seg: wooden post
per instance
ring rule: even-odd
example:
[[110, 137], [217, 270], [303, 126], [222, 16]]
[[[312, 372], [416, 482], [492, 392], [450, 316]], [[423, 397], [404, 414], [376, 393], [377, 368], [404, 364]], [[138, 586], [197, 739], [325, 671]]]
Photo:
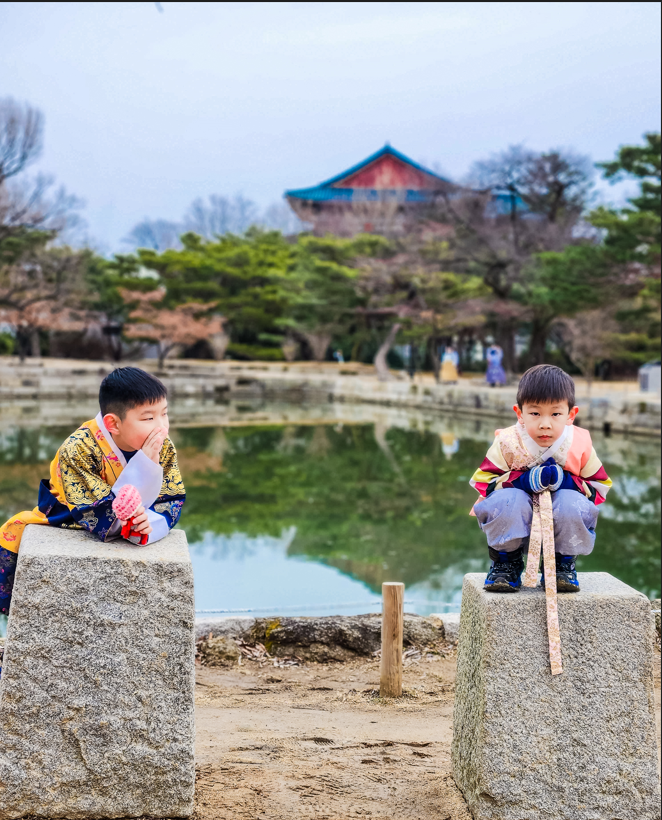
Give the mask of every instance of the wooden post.
[[382, 588], [383, 603], [382, 622], [382, 643], [380, 689], [380, 697], [401, 697], [402, 691], [403, 618], [404, 583], [383, 583]]

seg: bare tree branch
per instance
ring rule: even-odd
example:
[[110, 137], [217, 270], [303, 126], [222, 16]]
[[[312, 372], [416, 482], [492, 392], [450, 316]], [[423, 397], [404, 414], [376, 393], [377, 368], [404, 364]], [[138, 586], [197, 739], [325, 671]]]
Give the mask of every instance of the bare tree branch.
[[211, 240], [230, 232], [241, 234], [258, 221], [258, 213], [255, 204], [250, 200], [238, 193], [233, 199], [215, 194], [210, 196], [207, 202], [201, 198], [197, 198], [190, 206], [184, 218], [184, 229], [192, 231], [205, 238]]
[[53, 191], [53, 179], [45, 175], [39, 175], [33, 179], [12, 180], [0, 185], [0, 241], [12, 235], [28, 230], [50, 231], [54, 236], [73, 229], [83, 223], [77, 212], [84, 204], [79, 198], [67, 193], [63, 186]]
[[42, 150], [43, 138], [43, 115], [41, 111], [26, 104], [21, 104], [9, 97], [0, 100], [0, 185], [7, 179], [19, 173], [38, 158]]
[[184, 232], [184, 227], [178, 223], [163, 219], [150, 220], [146, 218], [134, 226], [129, 233], [122, 241], [133, 248], [148, 248], [159, 252], [170, 249], [181, 249], [180, 235]]

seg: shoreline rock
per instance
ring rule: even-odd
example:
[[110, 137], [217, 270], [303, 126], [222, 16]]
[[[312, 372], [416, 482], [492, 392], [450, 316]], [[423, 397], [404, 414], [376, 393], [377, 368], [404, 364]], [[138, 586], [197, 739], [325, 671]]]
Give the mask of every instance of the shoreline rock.
[[[253, 646], [263, 646], [269, 655], [276, 658], [295, 657], [302, 661], [325, 662], [342, 662], [376, 654], [381, 649], [381, 614], [375, 613], [366, 615], [340, 616], [265, 618], [225, 618], [200, 620], [196, 622], [196, 636], [199, 657], [208, 665], [231, 662], [235, 656], [232, 644], [243, 643]], [[431, 646], [446, 640], [442, 616], [423, 616], [406, 613], [404, 617], [403, 643], [405, 648]]]

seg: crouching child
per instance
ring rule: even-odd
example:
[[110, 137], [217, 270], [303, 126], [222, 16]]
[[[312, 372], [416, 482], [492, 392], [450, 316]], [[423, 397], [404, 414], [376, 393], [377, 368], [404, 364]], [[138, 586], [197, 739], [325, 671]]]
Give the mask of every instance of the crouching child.
[[521, 379], [514, 408], [518, 423], [497, 433], [485, 459], [470, 481], [481, 497], [472, 510], [486, 536], [492, 565], [485, 581], [486, 591], [511, 593], [519, 591], [531, 530], [535, 495], [549, 489], [552, 501], [557, 590], [562, 593], [579, 591], [575, 562], [576, 556], [590, 554], [594, 546], [598, 507], [606, 498], [611, 482], [592, 445], [590, 432], [573, 424], [579, 408], [575, 405], [575, 386], [572, 378], [557, 366], [541, 365], [527, 371]]

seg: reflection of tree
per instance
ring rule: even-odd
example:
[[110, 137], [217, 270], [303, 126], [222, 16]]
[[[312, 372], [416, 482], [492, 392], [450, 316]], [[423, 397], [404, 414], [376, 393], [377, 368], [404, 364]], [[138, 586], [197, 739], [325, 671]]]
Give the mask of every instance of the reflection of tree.
[[[431, 565], [456, 561], [466, 554], [481, 558], [485, 551], [474, 521], [467, 516], [475, 494], [466, 482], [467, 464], [481, 462], [484, 445], [467, 441], [465, 462], [446, 462], [435, 435], [395, 430], [377, 431], [391, 458], [378, 445], [370, 425], [325, 430], [327, 454], [319, 453], [319, 433], [310, 427], [289, 428], [288, 447], [282, 447], [283, 429], [250, 428], [225, 430], [233, 450], [223, 463], [229, 474], [209, 474], [206, 486], [191, 486], [182, 523], [193, 541], [206, 531], [277, 535], [283, 528], [296, 524], [298, 532], [289, 553], [311, 556], [363, 581], [377, 592], [383, 580], [403, 579], [410, 584], [428, 577]], [[392, 465], [398, 465], [403, 480], [394, 481]], [[181, 430], [179, 436], [182, 446], [193, 431]]]
[[69, 431], [64, 432], [56, 428], [47, 430], [15, 428], [0, 432], [0, 525], [7, 519], [19, 511], [33, 509], [37, 502], [37, 490], [40, 480], [48, 476], [50, 461]]
[[404, 480], [404, 476], [392, 452], [386, 439], [386, 434], [388, 429], [384, 421], [376, 421], [373, 426], [375, 440], [383, 453], [386, 457], [394, 472], [398, 477], [399, 479]]
[[37, 488], [40, 480], [48, 475], [48, 463], [26, 465], [16, 464], [9, 467], [3, 467], [0, 476], [0, 525], [17, 512], [34, 509], [37, 502]]
[[4, 471], [8, 465], [33, 465], [40, 462], [51, 460], [61, 443], [71, 431], [62, 428], [32, 429], [17, 427], [0, 432], [0, 463]]
[[324, 426], [317, 426], [313, 428], [313, 433], [308, 442], [307, 447], [307, 453], [312, 456], [325, 457], [332, 446], [327, 435], [327, 428]]
[[652, 598], [660, 596], [660, 482], [659, 473], [653, 473], [654, 458], [649, 458], [645, 468], [625, 470], [605, 465], [614, 482], [607, 504], [603, 509], [602, 520], [598, 525], [595, 551], [590, 556], [581, 559], [579, 568], [584, 571], [609, 571]]
[[291, 454], [298, 444], [303, 442], [297, 438], [298, 428], [292, 425], [287, 424], [282, 429], [280, 440], [277, 446], [278, 450], [285, 454]]

